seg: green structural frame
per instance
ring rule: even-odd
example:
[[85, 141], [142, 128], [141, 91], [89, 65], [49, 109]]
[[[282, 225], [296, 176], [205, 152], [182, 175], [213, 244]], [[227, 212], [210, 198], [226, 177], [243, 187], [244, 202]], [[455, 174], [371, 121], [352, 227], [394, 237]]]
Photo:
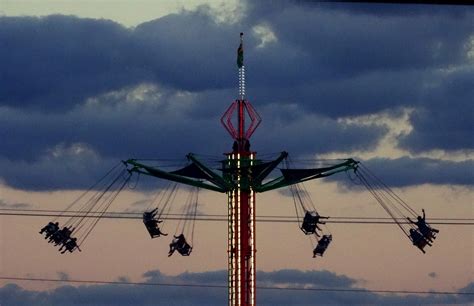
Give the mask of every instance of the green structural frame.
[[340, 172], [357, 169], [358, 162], [350, 158], [329, 167], [307, 169], [294, 169], [280, 168], [281, 176], [268, 178], [272, 173], [288, 156], [288, 152], [281, 152], [277, 158], [271, 161], [264, 161], [256, 159], [256, 152], [252, 152], [248, 149], [238, 149], [245, 146], [245, 141], [240, 141], [232, 152], [225, 154], [227, 158], [222, 160], [221, 168], [216, 170], [212, 169], [199, 160], [195, 154], [189, 153], [187, 157], [189, 163], [183, 168], [172, 171], [165, 171], [156, 167], [147, 165], [134, 158], [123, 161], [130, 173], [134, 172], [226, 194], [228, 198], [228, 264], [229, 306], [245, 306], [256, 305], [256, 286], [255, 275], [256, 271], [255, 222], [255, 194], [277, 189], [311, 180], [330, 176]]
[[306, 169], [279, 169], [283, 174], [267, 182], [263, 182], [277, 166], [288, 156], [288, 152], [281, 152], [279, 157], [272, 161], [268, 162], [263, 162], [256, 160], [252, 163], [248, 162], [247, 157], [242, 156], [238, 168], [235, 162], [229, 164], [229, 160], [223, 160], [222, 170], [223, 174], [221, 175], [197, 159], [195, 155], [191, 153], [187, 155], [190, 165], [176, 171], [169, 172], [142, 163], [135, 159], [129, 159], [122, 162], [126, 165], [130, 166], [129, 171], [197, 187], [218, 192], [224, 193], [237, 189], [237, 184], [233, 178], [235, 173], [239, 173], [241, 177], [249, 178], [244, 180], [246, 186], [241, 186], [242, 189], [249, 190], [250, 188], [256, 192], [260, 193], [289, 186], [311, 180], [330, 176], [340, 172], [357, 169], [359, 162], [351, 158], [347, 159], [342, 162], [329, 167]]

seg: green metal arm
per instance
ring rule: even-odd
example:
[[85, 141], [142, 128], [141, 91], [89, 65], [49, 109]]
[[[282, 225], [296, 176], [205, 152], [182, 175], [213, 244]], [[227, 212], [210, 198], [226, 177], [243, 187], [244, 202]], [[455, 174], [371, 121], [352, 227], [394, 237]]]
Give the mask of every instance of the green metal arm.
[[131, 165], [132, 167], [130, 171], [139, 173], [168, 180], [189, 185], [223, 193], [227, 192], [227, 189], [222, 186], [216, 186], [202, 182], [204, 181], [189, 178], [179, 175], [174, 174], [152, 167], [142, 164], [133, 159], [129, 159], [123, 162], [128, 165]]
[[198, 168], [212, 178], [209, 180], [216, 185], [217, 185], [226, 190], [230, 190], [234, 188], [234, 186], [225, 180], [219, 175], [203, 164], [198, 160], [196, 158], [192, 153], [188, 153], [187, 158], [191, 160]]
[[260, 172], [257, 176], [253, 178], [252, 183], [254, 185], [261, 185], [262, 181], [275, 169], [280, 162], [288, 156], [288, 152], [281, 152], [280, 156], [275, 160], [268, 164], [267, 167]]
[[330, 176], [337, 173], [346, 171], [351, 169], [356, 170], [359, 162], [352, 159], [347, 159], [345, 162], [326, 168], [325, 171], [320, 173], [299, 179], [288, 179], [283, 176], [277, 178], [273, 180], [262, 185], [257, 186], [253, 186], [254, 191], [259, 192], [264, 192], [300, 183], [311, 180]]

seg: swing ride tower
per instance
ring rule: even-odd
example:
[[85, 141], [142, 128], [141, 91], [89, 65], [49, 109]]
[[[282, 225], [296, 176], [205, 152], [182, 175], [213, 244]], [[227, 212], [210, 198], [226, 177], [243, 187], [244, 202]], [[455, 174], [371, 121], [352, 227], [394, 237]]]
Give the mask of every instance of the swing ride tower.
[[[58, 223], [49, 222], [40, 232], [49, 234], [55, 242], [71, 252], [80, 247], [134, 173], [146, 175], [191, 186], [222, 193], [227, 195], [228, 223], [228, 306], [256, 306], [256, 215], [255, 210], [256, 194], [289, 186], [295, 202], [296, 212], [299, 224], [298, 202], [306, 218], [306, 214], [317, 213], [314, 206], [310, 208], [305, 206], [297, 184], [351, 170], [392, 218], [408, 238], [424, 253], [423, 247], [430, 243], [419, 240], [434, 239], [436, 231], [425, 224], [423, 233], [418, 232], [418, 222], [399, 222], [409, 216], [416, 217], [416, 212], [377, 177], [363, 165], [351, 158], [328, 161], [317, 168], [289, 168], [287, 162], [285, 167], [277, 168], [283, 160], [287, 161], [288, 153], [283, 151], [276, 159], [266, 160], [256, 158], [256, 152], [251, 151], [249, 140], [262, 120], [246, 97], [245, 88], [245, 72], [243, 48], [243, 33], [241, 33], [239, 47], [237, 53], [238, 79], [238, 97], [228, 108], [222, 117], [221, 122], [233, 139], [232, 151], [215, 167], [208, 166], [191, 153], [187, 154], [188, 164], [182, 168], [169, 172], [160, 167], [147, 164], [147, 160], [131, 159], [122, 161], [126, 168], [121, 169], [116, 165], [86, 192], [68, 206], [67, 211], [77, 204], [82, 206], [64, 223], [63, 229], [59, 230]], [[184, 225], [180, 236], [184, 242], [177, 249], [182, 256], [189, 256], [192, 250], [194, 226], [189, 243], [184, 239]], [[300, 227], [306, 235], [315, 233], [316, 224], [304, 220]], [[176, 189], [176, 184], [164, 198], [166, 206]], [[196, 217], [197, 193], [195, 198], [190, 196], [190, 203], [194, 201], [193, 223]], [[156, 230], [160, 233], [158, 226], [164, 207], [155, 221]], [[323, 235], [313, 253], [313, 258], [317, 253], [317, 248], [325, 236]], [[145, 223], [150, 235], [154, 238], [149, 228]], [[77, 237], [71, 238], [71, 234]]]
[[[234, 183], [235, 188], [227, 192], [228, 200], [228, 296], [229, 306], [246, 305], [255, 305], [255, 280], [256, 264], [255, 257], [256, 253], [255, 244], [255, 193], [250, 183], [251, 179], [249, 171], [255, 162], [256, 153], [250, 151], [250, 144], [249, 139], [262, 120], [245, 97], [245, 67], [243, 61], [243, 34], [241, 33], [237, 57], [239, 89], [238, 99], [231, 104], [221, 119], [223, 125], [234, 140], [233, 151], [226, 154], [227, 158], [224, 166], [226, 179]], [[234, 113], [238, 116], [236, 122], [237, 128], [232, 124]], [[250, 119], [250, 124], [246, 125], [246, 118]]]
[[218, 192], [227, 194], [228, 210], [228, 300], [229, 306], [245, 306], [256, 305], [256, 243], [255, 231], [256, 219], [255, 210], [256, 198], [255, 194], [285, 187], [311, 180], [326, 177], [337, 173], [356, 169], [358, 162], [349, 159], [327, 167], [311, 169], [280, 169], [281, 175], [271, 179], [266, 179], [289, 154], [283, 151], [275, 160], [265, 161], [256, 158], [256, 152], [251, 151], [249, 139], [261, 122], [261, 118], [246, 98], [245, 87], [245, 71], [243, 51], [243, 33], [240, 33], [240, 43], [237, 53], [238, 79], [238, 97], [228, 108], [222, 117], [221, 122], [234, 141], [231, 153], [226, 153], [220, 169], [213, 169], [207, 166], [191, 153], [187, 155], [190, 164], [181, 169], [169, 172], [154, 166], [149, 166], [136, 159], [129, 159], [122, 162], [127, 166], [130, 173], [138, 173]]

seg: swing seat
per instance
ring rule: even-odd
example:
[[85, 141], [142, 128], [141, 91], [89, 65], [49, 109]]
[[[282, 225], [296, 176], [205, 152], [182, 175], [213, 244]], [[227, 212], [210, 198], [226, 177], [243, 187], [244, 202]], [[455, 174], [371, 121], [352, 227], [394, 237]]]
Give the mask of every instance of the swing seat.
[[146, 222], [154, 220], [154, 216], [153, 212], [144, 212], [142, 218], [144, 223], [146, 223]]
[[55, 242], [53, 243], [58, 244], [62, 242], [65, 238], [62, 231], [61, 230], [57, 230], [52, 236], [51, 235], [50, 242]]
[[432, 246], [431, 245], [427, 239], [417, 230], [413, 229], [410, 229], [410, 233], [409, 237], [412, 242], [414, 246], [418, 247], [423, 253], [425, 253], [424, 249], [427, 245], [430, 246]]
[[156, 226], [157, 227], [146, 227], [147, 230], [151, 237], [152, 238], [160, 237], [162, 235], [166, 236], [167, 234], [162, 233], [160, 229]]
[[151, 238], [155, 238], [160, 236], [163, 235], [168, 235], [163, 233], [162, 233], [158, 226], [159, 221], [152, 219], [154, 220], [149, 220], [145, 222], [144, 223], [147, 230], [151, 237]]
[[186, 240], [183, 234], [178, 235], [180, 236], [175, 236], [170, 245], [170, 250], [167, 256], [171, 256], [174, 252], [174, 251], [178, 251], [182, 256], [188, 256], [190, 255], [192, 251], [192, 247]]
[[316, 231], [316, 224], [313, 223], [313, 224], [307, 222], [303, 222], [300, 228], [306, 235], [310, 235], [315, 233]]
[[183, 256], [188, 256], [190, 255], [192, 251], [192, 247], [186, 242], [184, 244], [180, 245], [177, 249], [178, 252]]
[[317, 245], [315, 249], [313, 251], [313, 257], [320, 256], [322, 257], [327, 248], [331, 242], [332, 240], [332, 235], [323, 235], [323, 237], [319, 240]]
[[319, 255], [320, 256], [322, 257], [326, 249], [326, 247], [317, 246], [313, 252], [314, 257]]
[[420, 229], [421, 234], [423, 235], [425, 239], [429, 240], [433, 241], [432, 240], [436, 239], [436, 233], [430, 226], [426, 226], [426, 228]]
[[420, 249], [424, 249], [427, 245], [429, 245], [427, 240], [423, 237], [419, 237], [421, 238], [414, 240], [413, 238], [411, 239], [413, 244], [414, 245], [420, 248]]
[[318, 216], [315, 211], [309, 212], [311, 211], [306, 211], [303, 221], [300, 228], [306, 235], [308, 235], [316, 233]]

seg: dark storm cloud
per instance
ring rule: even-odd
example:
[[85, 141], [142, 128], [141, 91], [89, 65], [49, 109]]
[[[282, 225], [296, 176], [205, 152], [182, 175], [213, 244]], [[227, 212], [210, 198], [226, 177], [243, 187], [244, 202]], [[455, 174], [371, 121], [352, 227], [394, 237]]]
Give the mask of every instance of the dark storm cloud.
[[136, 53], [130, 31], [111, 21], [106, 20], [80, 19], [75, 17], [58, 15], [38, 18], [30, 17], [0, 17], [0, 67], [1, 65], [0, 81], [2, 85], [0, 91], [0, 104], [14, 106], [19, 108], [28, 107], [50, 111], [58, 109], [68, 109], [89, 96], [135, 83], [141, 75], [146, 74], [140, 66], [133, 62], [132, 54]]
[[[270, 14], [252, 18], [259, 8], [248, 11], [249, 17], [242, 22], [247, 31], [245, 47], [250, 79], [249, 85], [267, 92], [259, 101], [272, 104], [276, 99], [287, 98], [296, 90], [294, 100], [310, 109], [334, 116], [355, 115], [411, 103], [418, 97], [417, 91], [428, 69], [460, 64], [466, 59], [465, 44], [472, 33], [470, 17], [454, 18], [448, 15], [431, 15], [415, 18], [410, 16], [381, 18], [376, 16], [359, 16], [331, 10], [314, 9], [288, 4]], [[17, 106], [26, 105], [68, 108], [90, 96], [142, 82], [153, 81], [186, 90], [197, 91], [234, 86], [234, 75], [232, 67], [235, 62], [235, 25], [216, 23], [210, 15], [202, 10], [171, 15], [128, 29], [109, 21], [76, 18], [65, 16], [54, 16], [39, 18], [22, 18], [2, 17], [1, 40], [6, 47], [2, 58], [2, 82], [5, 86], [0, 98], [0, 103]], [[258, 49], [259, 39], [249, 29], [260, 22], [267, 25], [276, 35], [277, 41]], [[287, 89], [278, 97], [268, 96], [268, 90], [278, 87]], [[386, 95], [371, 94], [375, 90]]]
[[400, 142], [401, 147], [414, 152], [421, 152], [426, 150], [435, 149], [453, 150], [474, 149], [474, 103], [472, 103], [474, 96], [474, 67], [471, 65], [470, 67], [453, 72], [443, 74], [434, 78], [432, 84], [425, 93], [419, 106], [410, 117], [410, 121], [413, 126], [413, 130], [407, 135], [401, 137]]
[[[322, 271], [304, 271], [288, 269], [270, 272], [258, 271], [257, 274], [259, 285], [271, 286], [276, 285], [287, 285], [319, 287], [346, 288], [356, 285], [357, 281], [346, 276], [342, 275], [338, 275], [332, 272], [324, 270]], [[144, 277], [147, 277], [147, 282], [197, 283], [216, 284], [223, 284], [227, 279], [227, 271], [222, 270], [218, 271], [202, 272], [187, 272], [174, 276], [169, 276], [157, 270], [145, 272]]]
[[[172, 96], [165, 103], [157, 99], [155, 103], [133, 105], [138, 102], [132, 99], [130, 104], [124, 103], [119, 97], [105, 99], [106, 103], [81, 108], [65, 115], [34, 113], [20, 113], [6, 109], [0, 124], [12, 137], [6, 138], [0, 150], [6, 158], [0, 158], [0, 171], [6, 184], [19, 189], [42, 190], [88, 187], [114, 164], [126, 158], [169, 158], [180, 159], [183, 166], [187, 152], [211, 154], [219, 158], [219, 152], [229, 151], [232, 143], [215, 117], [208, 121], [203, 118], [192, 119], [195, 105], [191, 103], [184, 112], [175, 112]], [[340, 151], [372, 150], [386, 131], [384, 126], [373, 125], [363, 126], [338, 122], [329, 118], [305, 113], [293, 105], [269, 105], [260, 111], [266, 119], [251, 140], [253, 149], [262, 154], [287, 150], [294, 159], [308, 154]], [[391, 186], [406, 186], [424, 184], [434, 184], [473, 185], [473, 164], [471, 160], [461, 162], [445, 161], [433, 159], [404, 157], [397, 159], [375, 159], [363, 162], [371, 169], [377, 173]], [[175, 127], [174, 122], [186, 122], [186, 127]], [[37, 144], [23, 143], [20, 139], [32, 139]], [[22, 146], [21, 154], [15, 154], [14, 146]], [[133, 122], [133, 128], [122, 128], [123, 124]], [[204, 143], [207, 151], [201, 151]]]
[[[402, 147], [413, 152], [421, 152], [434, 149], [453, 150], [472, 149], [474, 143], [471, 136], [474, 127], [472, 59], [473, 46], [471, 40], [474, 34], [472, 23], [474, 11], [470, 7], [385, 5], [315, 4], [304, 1], [280, 2], [270, 6], [268, 1], [250, 3], [249, 20], [267, 25], [275, 34], [279, 42], [269, 44], [268, 48], [264, 48], [265, 59], [258, 58], [250, 67], [269, 62], [275, 64], [268, 68], [260, 67], [256, 71], [258, 80], [264, 80], [263, 73], [270, 76], [262, 84], [271, 85], [272, 100], [297, 103], [312, 112], [327, 114], [332, 117], [359, 115], [406, 107], [415, 109], [410, 120], [414, 128], [411, 133], [400, 138]], [[258, 101], [268, 101], [268, 91], [264, 88], [253, 88]], [[457, 71], [448, 73], [442, 71], [458, 67]], [[275, 56], [282, 55], [282, 65]], [[286, 53], [294, 56], [285, 57]]]
[[[313, 78], [327, 72], [327, 76], [336, 75], [354, 75], [377, 70], [423, 69], [463, 63], [466, 59], [465, 45], [473, 31], [471, 22], [472, 12], [456, 16], [450, 14], [418, 16], [381, 17], [368, 15], [360, 15], [321, 9], [317, 7], [311, 8], [288, 3], [278, 10], [270, 10], [270, 14], [252, 15], [258, 21], [268, 23], [278, 38], [281, 44], [308, 56], [312, 60], [307, 65], [314, 69], [312, 74]], [[307, 80], [312, 75], [299, 74]], [[295, 61], [301, 60], [295, 56]], [[278, 56], [277, 52], [271, 54]]]
[[[472, 142], [464, 136], [472, 131], [472, 113], [473, 87], [455, 85], [463, 76], [455, 77], [461, 73], [443, 74], [438, 70], [471, 65], [472, 59], [467, 58], [473, 33], [472, 26], [473, 11], [448, 7], [446, 14], [434, 7], [428, 6], [420, 13], [382, 14], [383, 8], [377, 9], [379, 13], [371, 14], [361, 14], [315, 6], [310, 8], [293, 3], [279, 3], [274, 7], [252, 3], [243, 24], [252, 25], [263, 25], [275, 34], [276, 40], [259, 48], [260, 39], [247, 29], [245, 47], [250, 99], [261, 105], [296, 103], [311, 113], [317, 113], [333, 117], [362, 115], [406, 107], [416, 107], [411, 121], [414, 126], [412, 133], [401, 143], [406, 149], [418, 152], [433, 149], [457, 150], [472, 148]], [[226, 68], [227, 63], [233, 62], [233, 45], [222, 45], [221, 41], [228, 41], [233, 35], [234, 27], [225, 24], [218, 27], [202, 12], [170, 16], [139, 26], [135, 32], [144, 49], [156, 50], [165, 63], [154, 64], [157, 79], [170, 85], [191, 90], [201, 90], [209, 88], [225, 88], [233, 85], [232, 76]], [[430, 130], [429, 125], [433, 123], [433, 113], [445, 114], [443, 120], [436, 120], [438, 129]], [[443, 95], [443, 103], [433, 103], [432, 96], [440, 99], [440, 95], [432, 91], [433, 81], [438, 84], [436, 91]], [[196, 37], [206, 37], [202, 42], [191, 46], [186, 45]], [[443, 137], [443, 133], [457, 134], [455, 140]], [[203, 105], [213, 106], [215, 102], [204, 101]], [[429, 108], [429, 113], [415, 117]], [[463, 85], [474, 78], [466, 77]], [[195, 54], [208, 55], [198, 59]], [[261, 12], [260, 5], [265, 9], [266, 13]], [[215, 57], [224, 59], [217, 63]], [[453, 105], [449, 109], [444, 105]]]
[[356, 124], [350, 124], [342, 123], [328, 117], [315, 115], [305, 112], [294, 105], [289, 105], [280, 104], [276, 105], [269, 105], [261, 111], [262, 115], [266, 119], [255, 133], [255, 137], [251, 142], [255, 144], [253, 148], [261, 152], [274, 152], [286, 150], [294, 157], [315, 153], [325, 153], [337, 151], [353, 151], [357, 150], [368, 151], [374, 148], [387, 131], [387, 128], [383, 126], [373, 125], [364, 126]]
[[57, 272], [58, 278], [61, 280], [66, 281], [70, 279], [69, 274], [65, 272]]
[[259, 271], [257, 275], [258, 281], [265, 285], [286, 284], [297, 286], [327, 287], [334, 288], [347, 288], [356, 285], [357, 281], [346, 276], [342, 275], [338, 275], [329, 271], [324, 270], [322, 271], [304, 271], [287, 269], [285, 270], [281, 270], [270, 272]]
[[405, 157], [391, 160], [382, 158], [372, 159], [364, 163], [369, 168], [383, 176], [385, 181], [392, 186], [398, 186], [398, 187], [428, 183], [433, 184], [448, 184], [470, 186], [474, 185], [474, 160], [469, 160], [457, 162], [453, 161], [446, 161], [427, 158], [412, 158]]
[[438, 276], [439, 275], [435, 272], [431, 272], [427, 275], [431, 278], [437, 278]]
[[[186, 154], [190, 152], [214, 155], [217, 159], [222, 158], [221, 153], [231, 150], [232, 139], [227, 136], [217, 117], [207, 118], [199, 115], [201, 96], [194, 94], [178, 93], [165, 89], [149, 87], [135, 89], [137, 97], [127, 91], [104, 95], [66, 113], [27, 112], [8, 108], [0, 108], [0, 129], [5, 135], [0, 151], [0, 172], [6, 184], [16, 188], [40, 190], [87, 187], [118, 161], [130, 158], [174, 158], [184, 165]], [[374, 147], [387, 130], [383, 127], [341, 123], [326, 117], [308, 115], [294, 106], [268, 106], [261, 111], [267, 118], [255, 135], [255, 149], [262, 153], [288, 150], [295, 156], [317, 152], [324, 153], [334, 151], [367, 150]], [[224, 113], [225, 107], [221, 103], [220, 112]], [[289, 119], [287, 113], [293, 113]]]
[[[234, 85], [235, 71], [228, 68], [235, 66], [235, 53], [238, 34], [234, 26], [224, 23], [217, 23], [204, 6], [194, 11], [184, 11], [179, 14], [172, 14], [140, 25], [135, 28], [126, 28], [112, 21], [77, 18], [72, 16], [53, 15], [39, 18], [31, 17], [0, 17], [0, 41], [2, 45], [0, 61], [2, 68], [0, 80], [4, 86], [0, 89], [0, 104], [21, 108], [26, 107], [50, 112], [56, 110], [67, 110], [78, 104], [82, 104], [86, 98], [143, 82], [155, 82], [176, 88], [193, 91], [228, 87]], [[233, 41], [228, 44], [222, 41]]]
[[116, 23], [106, 20], [82, 19], [73, 16], [21, 17], [0, 17], [0, 64], [2, 68], [0, 76], [0, 104], [21, 108], [26, 107], [44, 111], [67, 110], [77, 104], [83, 103], [86, 98], [142, 82], [155, 81], [176, 87], [190, 90], [228, 86], [233, 77], [231, 69], [221, 69], [234, 63], [235, 46], [221, 43], [223, 37], [236, 37], [236, 33], [229, 25], [217, 24], [209, 15], [201, 11], [170, 15], [141, 25], [134, 29], [128, 29]]
[[0, 171], [3, 182], [9, 186], [20, 189], [33, 190], [75, 189], [85, 189], [90, 186], [106, 173], [118, 160], [109, 160], [100, 158], [83, 146], [76, 144], [68, 147], [64, 146], [58, 146], [51, 152], [42, 156], [38, 159], [32, 162], [26, 161], [14, 161], [4, 158], [0, 158]]
[[[319, 6], [308, 7], [297, 2], [282, 2], [263, 13], [261, 4], [251, 4], [243, 20], [236, 24], [216, 22], [205, 7], [170, 15], [130, 28], [105, 20], [83, 19], [71, 16], [25, 17], [0, 17], [0, 139], [0, 174], [6, 183], [17, 188], [38, 189], [82, 187], [88, 180], [112, 161], [127, 158], [180, 157], [191, 151], [217, 155], [230, 149], [231, 142], [217, 120], [236, 95], [235, 57], [237, 33], [244, 30], [249, 98], [264, 118], [252, 141], [253, 148], [261, 152], [288, 150], [295, 155], [374, 149], [387, 131], [385, 126], [348, 124], [338, 120], [342, 117], [397, 111], [404, 107], [415, 108], [410, 119], [414, 130], [400, 138], [400, 146], [410, 151], [421, 152], [432, 149], [459, 150], [472, 148], [472, 69], [461, 68], [452, 73], [441, 73], [443, 69], [467, 65], [468, 38], [472, 33], [472, 12], [457, 14], [426, 11], [422, 14], [368, 14]], [[264, 43], [252, 30], [255, 24], [274, 32], [276, 40]], [[137, 98], [129, 97], [142, 84], [152, 84], [159, 89]], [[73, 153], [78, 144], [89, 150]], [[64, 167], [58, 169], [59, 159]]]
[[[440, 1], [410, 1], [413, 3], [407, 4], [403, 4], [404, 1], [377, 1], [380, 3], [375, 3], [371, 1], [334, 1], [330, 0], [324, 1], [298, 0], [293, 0], [295, 4], [311, 7], [319, 6], [320, 8], [329, 9], [351, 13], [366, 14], [380, 16], [409, 16], [432, 15], [450, 15], [454, 17], [465, 15], [467, 6], [463, 1]], [[454, 5], [457, 2], [465, 5]], [[426, 4], [426, 2], [431, 2], [435, 4]], [[439, 4], [451, 4], [449, 5], [437, 5]]]
[[[56, 146], [64, 144], [85, 143], [104, 157], [123, 158], [138, 157], [142, 158], [171, 157], [180, 157], [191, 151], [199, 151], [200, 144], [207, 143], [209, 149], [215, 148], [216, 142], [206, 141], [209, 136], [223, 136], [223, 132], [219, 125], [218, 119], [210, 120], [204, 120], [189, 118], [182, 109], [171, 109], [167, 111], [163, 105], [149, 109], [137, 105], [127, 109], [127, 105], [123, 105], [123, 109], [119, 106], [102, 108], [89, 107], [65, 114], [51, 114], [20, 112], [0, 108], [0, 127], [5, 137], [0, 151], [1, 155], [6, 157], [10, 160], [24, 160], [28, 161], [37, 160], [43, 155]], [[176, 115], [172, 112], [183, 112]]]
[[2, 199], [0, 199], [0, 209], [20, 209], [29, 208], [33, 206], [31, 204], [23, 203], [9, 203]]
[[205, 272], [185, 272], [176, 276], [170, 276], [165, 274], [158, 270], [152, 270], [145, 273], [142, 275], [146, 278], [147, 282], [154, 283], [164, 282], [177, 283], [196, 283], [217, 284], [221, 284], [227, 282], [227, 271], [222, 270]]
[[[123, 286], [102, 285], [62, 286], [50, 291], [38, 291], [26, 290], [14, 284], [8, 284], [0, 288], [0, 299], [5, 306], [38, 305], [58, 306], [91, 305], [97, 306], [114, 305], [118, 306], [151, 305], [226, 305], [227, 291], [225, 285], [221, 288], [205, 288], [158, 286]], [[446, 296], [428, 295], [424, 296], [414, 295], [380, 295], [369, 291], [356, 293], [350, 292], [271, 290], [258, 289], [257, 299], [258, 305], [312, 305], [316, 300], [319, 304], [328, 305], [431, 305], [439, 304], [468, 305], [471, 300], [469, 295], [456, 295]], [[268, 287], [285, 284], [294, 287], [304, 285], [308, 288], [354, 289], [355, 280], [342, 275], [337, 275], [327, 271], [313, 271], [283, 270], [272, 272], [258, 272], [257, 279], [264, 278], [264, 282], [256, 285]], [[226, 281], [227, 275], [226, 271], [217, 271], [197, 273], [185, 273], [175, 276], [168, 276], [156, 270], [145, 273], [148, 283], [161, 283], [194, 284], [198, 285], [213, 284], [223, 285]], [[472, 292], [474, 284], [470, 284], [458, 292]]]
[[[458, 161], [460, 162], [425, 158], [417, 158], [403, 157], [395, 159], [381, 158], [376, 158], [365, 161], [362, 161], [362, 165], [384, 182], [387, 185], [393, 187], [403, 187], [426, 184], [445, 185], [474, 186], [474, 160]], [[343, 176], [340, 175], [329, 178], [332, 180], [342, 181], [349, 186], [355, 186]], [[358, 183], [356, 178], [355, 183]]]
[[235, 65], [235, 44], [223, 44], [224, 40], [235, 42], [238, 34], [234, 26], [227, 24], [217, 24], [202, 8], [194, 12], [184, 12], [180, 14], [172, 14], [159, 19], [141, 24], [135, 29], [133, 34], [148, 60], [148, 67], [158, 81], [175, 87], [193, 91], [198, 90], [222, 88], [230, 86], [235, 79], [234, 69], [227, 69]]
[[[275, 64], [268, 68], [260, 67], [256, 68], [257, 79], [263, 79], [263, 73], [270, 76], [263, 83], [273, 86], [274, 99], [299, 103], [311, 111], [330, 115], [334, 117], [358, 115], [405, 107], [416, 107], [410, 122], [415, 126], [410, 135], [402, 139], [402, 146], [410, 151], [420, 152], [433, 149], [455, 150], [472, 149], [473, 145], [472, 136], [473, 126], [472, 55], [473, 46], [471, 40], [474, 34], [472, 23], [474, 11], [469, 7], [395, 5], [349, 4], [315, 4], [304, 1], [280, 2], [270, 7], [267, 1], [251, 3], [250, 19], [268, 25], [278, 38], [278, 43], [271, 44], [265, 50], [265, 60], [260, 58], [255, 62], [256, 67], [268, 61]], [[261, 95], [256, 89], [256, 96], [262, 101], [269, 100], [264, 88]], [[461, 73], [439, 73], [444, 69], [448, 70], [459, 66]], [[273, 56], [283, 55], [283, 65]], [[285, 58], [286, 53], [296, 55]]]

